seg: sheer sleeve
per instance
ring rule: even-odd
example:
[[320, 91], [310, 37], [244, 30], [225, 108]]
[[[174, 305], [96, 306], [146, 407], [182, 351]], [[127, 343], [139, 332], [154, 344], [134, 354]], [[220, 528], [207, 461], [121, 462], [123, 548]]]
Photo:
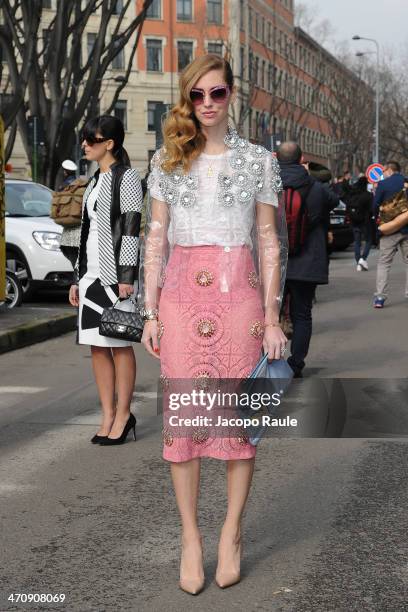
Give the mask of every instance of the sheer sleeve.
[[256, 196], [256, 223], [258, 266], [263, 295], [263, 304], [265, 312], [265, 322], [270, 323], [277, 323], [279, 319], [285, 279], [288, 253], [286, 221], [284, 202], [282, 195], [282, 184], [278, 164], [275, 158], [269, 154], [266, 159], [263, 189]]
[[145, 233], [141, 248], [141, 262], [139, 278], [139, 290], [138, 301], [147, 308], [156, 308], [159, 304], [161, 288], [163, 286], [165, 270], [169, 254], [168, 232], [169, 222], [169, 211], [162, 191], [162, 179], [163, 175], [160, 166], [160, 151], [157, 151], [151, 160], [151, 172], [148, 179], [148, 192], [147, 199]]
[[161, 169], [161, 165], [162, 149], [156, 151], [151, 160], [151, 171], [148, 178], [147, 182], [147, 186], [149, 191], [150, 197], [163, 202], [165, 201], [165, 197], [163, 191], [163, 173]]
[[262, 191], [258, 192], [256, 200], [259, 202], [272, 205], [278, 208], [279, 202], [279, 194], [282, 190], [282, 184], [278, 162], [274, 156], [268, 152], [268, 153], [265, 157], [264, 166], [263, 186]]

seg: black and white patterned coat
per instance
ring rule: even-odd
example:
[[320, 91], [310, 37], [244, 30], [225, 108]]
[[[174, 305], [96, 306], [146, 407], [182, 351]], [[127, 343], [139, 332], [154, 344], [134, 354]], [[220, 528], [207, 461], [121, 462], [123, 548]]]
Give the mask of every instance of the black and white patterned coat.
[[[102, 285], [107, 286], [122, 283], [132, 284], [137, 279], [139, 246], [139, 234], [143, 199], [141, 181], [137, 170], [117, 164], [113, 164], [109, 172], [103, 174], [97, 200], [98, 236], [100, 279]], [[78, 259], [75, 268], [77, 282], [86, 273], [87, 265], [86, 245], [89, 232], [89, 219], [87, 211], [87, 200], [99, 177], [98, 170], [89, 183], [83, 197], [81, 234]]]

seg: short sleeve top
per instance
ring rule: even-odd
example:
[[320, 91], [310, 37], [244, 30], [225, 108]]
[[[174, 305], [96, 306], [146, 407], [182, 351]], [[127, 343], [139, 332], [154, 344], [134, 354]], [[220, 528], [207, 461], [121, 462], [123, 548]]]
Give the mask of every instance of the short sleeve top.
[[254, 145], [240, 138], [241, 148], [229, 148], [221, 155], [210, 155], [203, 153], [194, 161], [188, 174], [184, 174], [181, 170], [167, 173], [162, 170], [161, 165], [165, 153], [162, 148], [154, 154], [152, 161], [152, 170], [148, 180], [149, 193], [152, 198], [164, 202], [168, 205], [170, 219], [168, 238], [171, 245], [177, 244], [183, 246], [215, 245], [228, 246], [252, 245], [251, 234], [255, 220], [255, 202], [278, 206], [279, 193], [282, 188], [278, 164], [272, 154], [263, 147]]

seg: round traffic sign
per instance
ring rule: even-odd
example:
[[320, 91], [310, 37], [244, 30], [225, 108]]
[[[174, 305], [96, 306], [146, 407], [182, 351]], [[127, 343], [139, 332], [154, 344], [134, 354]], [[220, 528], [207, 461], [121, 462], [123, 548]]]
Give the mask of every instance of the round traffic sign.
[[382, 180], [383, 180], [384, 176], [383, 174], [384, 172], [384, 166], [378, 163], [374, 163], [369, 166], [366, 171], [366, 177], [369, 182], [373, 184], [377, 183]]

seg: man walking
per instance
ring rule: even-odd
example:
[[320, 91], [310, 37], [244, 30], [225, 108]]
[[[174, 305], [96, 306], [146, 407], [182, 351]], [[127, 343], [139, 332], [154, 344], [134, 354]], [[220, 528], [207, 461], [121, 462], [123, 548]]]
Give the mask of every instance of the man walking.
[[[284, 189], [289, 239], [289, 254], [285, 288], [285, 292], [289, 297], [289, 309], [293, 327], [290, 356], [288, 362], [294, 372], [295, 377], [301, 377], [309, 347], [312, 333], [312, 309], [314, 296], [317, 284], [328, 284], [327, 225], [327, 219], [329, 212], [328, 196], [322, 184], [313, 179], [301, 164], [302, 152], [296, 142], [284, 142], [279, 148], [277, 153]], [[301, 236], [296, 245], [293, 241], [293, 236]], [[304, 209], [306, 213], [304, 219], [299, 218]], [[302, 227], [294, 227], [299, 222]]]
[[[367, 259], [370, 252], [372, 240], [371, 220], [373, 200], [372, 194], [367, 191], [367, 186], [368, 182], [366, 177], [362, 175], [350, 189], [345, 199], [348, 214], [351, 221], [354, 237], [354, 248], [357, 272], [368, 271], [368, 266]], [[366, 243], [362, 252], [362, 243], [363, 239]]]
[[[405, 295], [408, 299], [408, 225], [391, 235], [385, 235], [380, 237], [380, 251], [377, 269], [376, 292], [374, 296], [374, 307], [379, 309], [383, 308], [388, 295], [389, 274], [394, 257], [398, 249], [400, 250], [403, 260], [406, 265], [406, 276]], [[384, 171], [384, 180], [378, 184], [374, 200], [374, 216], [377, 217], [379, 213], [379, 208], [381, 204], [391, 199], [404, 189], [404, 177], [401, 173], [401, 168], [399, 163], [395, 161], [389, 161], [386, 165]]]

